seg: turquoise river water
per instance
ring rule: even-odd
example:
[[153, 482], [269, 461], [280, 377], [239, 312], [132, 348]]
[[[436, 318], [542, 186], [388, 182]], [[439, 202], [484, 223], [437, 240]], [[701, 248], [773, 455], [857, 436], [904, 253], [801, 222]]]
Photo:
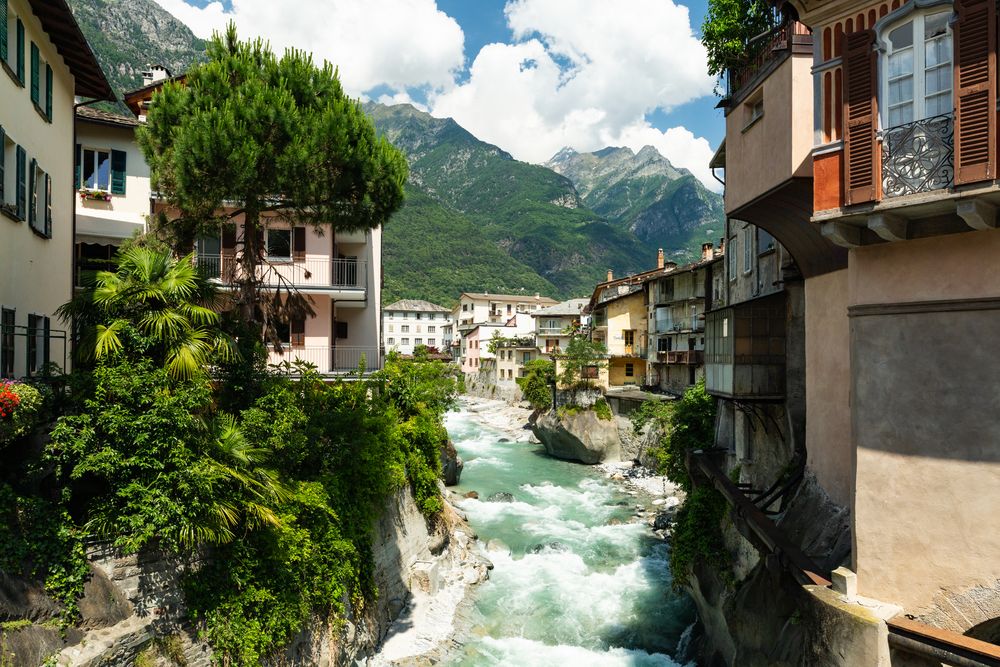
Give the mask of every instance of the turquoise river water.
[[[568, 665], [575, 667], [659, 667], [679, 665], [673, 658], [694, 615], [690, 600], [672, 593], [666, 545], [655, 537], [644, 523], [627, 523], [639, 501], [591, 467], [549, 458], [540, 445], [518, 442], [500, 442], [503, 434], [482, 424], [474, 414], [464, 410], [447, 416], [447, 428], [465, 464], [458, 493], [475, 490], [481, 497], [460, 502], [483, 543], [498, 539], [511, 550], [492, 548], [487, 554], [495, 566], [489, 581], [475, 589], [471, 625], [456, 637], [460, 647], [447, 663], [453, 667], [513, 666], [520, 667]], [[491, 502], [486, 499], [496, 491], [513, 494], [514, 502]]]

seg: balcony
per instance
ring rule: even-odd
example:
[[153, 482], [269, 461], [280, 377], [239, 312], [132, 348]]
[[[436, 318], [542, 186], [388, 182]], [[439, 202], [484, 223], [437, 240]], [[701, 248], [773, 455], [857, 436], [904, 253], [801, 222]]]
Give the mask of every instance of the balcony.
[[646, 355], [646, 350], [645, 346], [633, 344], [635, 345], [625, 345], [620, 348], [610, 351], [609, 356], [613, 358], [619, 358], [623, 357], [634, 358], [644, 358]]
[[892, 197], [950, 188], [954, 182], [954, 124], [952, 114], [946, 114], [920, 120], [883, 131], [882, 136], [882, 188], [884, 197]]
[[754, 86], [780, 63], [782, 59], [793, 51], [793, 47], [803, 50], [811, 50], [813, 39], [808, 27], [796, 21], [790, 21], [752, 39], [747, 46], [747, 53], [742, 63], [726, 70], [726, 98], [739, 98]]
[[565, 328], [555, 327], [539, 327], [536, 333], [540, 335], [570, 335], [564, 333]]
[[338, 376], [356, 373], [363, 361], [366, 373], [383, 369], [384, 355], [380, 349], [375, 347], [332, 346], [314, 346], [290, 347], [286, 346], [281, 354], [271, 348], [269, 352], [269, 364], [303, 362], [313, 365], [320, 374], [326, 376]]
[[[349, 300], [364, 300], [367, 287], [367, 262], [347, 259], [306, 259], [294, 261], [267, 261], [258, 267], [258, 278], [265, 286], [293, 286], [304, 291], [329, 292], [340, 292], [338, 298]], [[197, 265], [204, 275], [225, 283], [233, 282], [240, 274], [241, 268], [233, 255], [197, 255]]]
[[704, 331], [704, 323], [700, 315], [695, 315], [689, 318], [680, 319], [664, 318], [657, 317], [655, 321], [655, 329], [654, 334], [685, 333]]
[[658, 360], [662, 363], [673, 365], [701, 365], [703, 362], [703, 352], [700, 350], [678, 350], [674, 351], [662, 351], [658, 352]]

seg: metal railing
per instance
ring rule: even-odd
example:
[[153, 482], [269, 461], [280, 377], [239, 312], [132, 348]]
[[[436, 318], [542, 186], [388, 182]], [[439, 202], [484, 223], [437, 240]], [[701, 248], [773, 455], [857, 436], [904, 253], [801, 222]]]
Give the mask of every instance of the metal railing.
[[796, 21], [788, 21], [751, 39], [746, 48], [746, 53], [742, 62], [727, 69], [725, 78], [726, 84], [726, 97], [733, 97], [750, 84], [758, 74], [774, 59], [791, 50], [793, 44], [812, 45], [812, 34], [807, 26]]
[[882, 185], [884, 197], [892, 197], [952, 187], [954, 180], [954, 123], [950, 113], [920, 120], [882, 131]]
[[688, 318], [682, 318], [676, 319], [669, 317], [657, 317], [655, 320], [655, 333], [663, 334], [668, 333], [676, 333], [686, 331], [700, 331], [704, 329], [704, 322], [699, 315], [695, 315]]
[[321, 375], [343, 375], [357, 372], [363, 361], [366, 372], [381, 370], [384, 364], [384, 354], [379, 348], [373, 347], [345, 346], [285, 346], [281, 353], [273, 349], [269, 351], [269, 363], [276, 364], [302, 362], [313, 365]]
[[36, 327], [32, 328], [24, 325], [0, 325], [0, 378], [11, 379], [18, 377], [37, 377], [46, 372], [46, 364], [56, 363], [61, 371], [66, 372], [69, 353], [69, 339], [66, 330]]
[[699, 365], [703, 363], [703, 351], [699, 350], [676, 350], [672, 351], [658, 351], [658, 358], [663, 362], [669, 364], [692, 365]]
[[[367, 262], [363, 260], [343, 259], [310, 259], [285, 261], [270, 258], [257, 267], [258, 277], [264, 284], [276, 286], [284, 284], [289, 284], [299, 287], [324, 287], [365, 290], [367, 286]], [[197, 256], [197, 265], [204, 275], [226, 282], [232, 282], [240, 275], [241, 269], [235, 255], [212, 255], [202, 254]]]

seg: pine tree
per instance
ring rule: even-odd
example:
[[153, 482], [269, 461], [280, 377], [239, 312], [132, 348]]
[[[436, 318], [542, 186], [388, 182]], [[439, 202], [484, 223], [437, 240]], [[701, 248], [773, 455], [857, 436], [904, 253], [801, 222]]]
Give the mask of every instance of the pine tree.
[[160, 215], [157, 228], [180, 257], [189, 253], [200, 235], [219, 235], [224, 225], [243, 221], [239, 270], [233, 274], [238, 311], [243, 321], [262, 326], [266, 338], [275, 339], [273, 322], [288, 318], [290, 308], [312, 313], [307, 301], [290, 285], [264, 298], [260, 266], [265, 263], [261, 237], [268, 222], [283, 221], [342, 231], [367, 230], [383, 225], [402, 203], [407, 167], [404, 154], [378, 135], [359, 103], [344, 93], [336, 70], [328, 63], [316, 67], [309, 54], [290, 48], [279, 59], [262, 39], [241, 43], [231, 23], [224, 34], [216, 33], [207, 45], [207, 62], [194, 66], [183, 80], [167, 82], [153, 98], [145, 126], [138, 133], [139, 143], [150, 165], [153, 189], [165, 200], [167, 214]]

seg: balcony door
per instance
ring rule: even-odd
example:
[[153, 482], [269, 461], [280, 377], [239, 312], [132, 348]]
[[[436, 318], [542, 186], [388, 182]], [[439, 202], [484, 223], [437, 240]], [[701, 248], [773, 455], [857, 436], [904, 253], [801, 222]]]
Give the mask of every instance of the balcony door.
[[625, 354], [634, 354], [635, 332], [634, 330], [623, 330], [624, 342]]

